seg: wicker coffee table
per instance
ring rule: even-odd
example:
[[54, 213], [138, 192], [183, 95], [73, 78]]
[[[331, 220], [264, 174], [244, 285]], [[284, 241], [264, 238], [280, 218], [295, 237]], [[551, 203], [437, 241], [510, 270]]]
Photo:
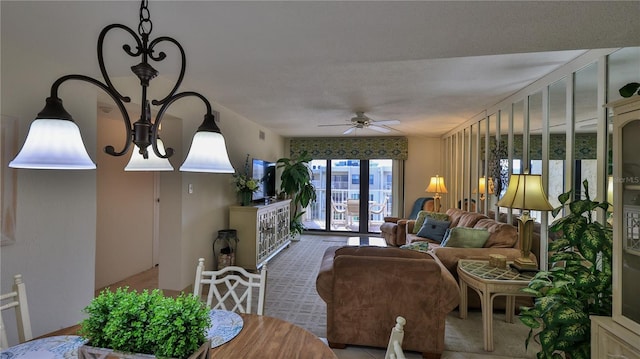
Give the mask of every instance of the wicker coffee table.
[[473, 288], [479, 295], [481, 300], [483, 327], [484, 351], [493, 351], [493, 301], [496, 296], [506, 296], [506, 321], [512, 324], [515, 307], [515, 296], [530, 296], [529, 294], [519, 291], [523, 288], [527, 287], [535, 273], [529, 272], [524, 272], [520, 273], [508, 266], [506, 269], [491, 267], [488, 260], [459, 260], [457, 270], [459, 278], [460, 294], [459, 316], [463, 319], [466, 318], [468, 302], [467, 295], [467, 287]]

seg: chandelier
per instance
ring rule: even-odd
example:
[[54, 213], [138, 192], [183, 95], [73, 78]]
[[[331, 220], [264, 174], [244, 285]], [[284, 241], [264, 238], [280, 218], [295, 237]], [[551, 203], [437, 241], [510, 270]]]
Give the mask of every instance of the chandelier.
[[[168, 160], [175, 151], [171, 148], [165, 149], [158, 135], [162, 119], [169, 106], [176, 101], [186, 97], [196, 97], [204, 103], [206, 110], [203, 121], [193, 137], [189, 152], [180, 170], [191, 172], [232, 173], [236, 172], [229, 161], [224, 138], [215, 122], [215, 117], [210, 102], [199, 93], [190, 91], [177, 92], [184, 77], [186, 60], [185, 53], [179, 42], [170, 37], [164, 36], [149, 40], [152, 28], [147, 0], [142, 0], [140, 7], [140, 19], [137, 34], [129, 27], [119, 24], [108, 25], [101, 32], [98, 39], [97, 53], [100, 70], [105, 82], [83, 75], [73, 74], [62, 76], [54, 82], [44, 108], [32, 123], [23, 146], [14, 160], [9, 163], [9, 167], [32, 169], [95, 169], [96, 165], [88, 155], [79, 130], [72, 117], [64, 108], [61, 100], [58, 96], [58, 88], [68, 80], [77, 80], [87, 82], [100, 88], [114, 101], [122, 115], [126, 131], [126, 139], [123, 149], [117, 150], [112, 146], [106, 146], [104, 150], [108, 155], [119, 156], [127, 154], [133, 142], [138, 151], [133, 150], [131, 159], [125, 170], [130, 171], [155, 171], [174, 170]], [[113, 29], [120, 29], [130, 34], [136, 42], [133, 48], [128, 43], [122, 46], [125, 53], [134, 58], [141, 58], [141, 62], [131, 67], [132, 72], [139, 78], [141, 87], [141, 101], [140, 118], [132, 124], [124, 104], [131, 102], [131, 97], [123, 95], [115, 88], [106, 70], [103, 53], [103, 44], [106, 34]], [[172, 90], [162, 99], [147, 100], [147, 89], [151, 80], [158, 75], [158, 71], [153, 68], [149, 61], [161, 62], [167, 55], [161, 51], [156, 53], [154, 49], [159, 43], [172, 43], [179, 50], [181, 57], [181, 66], [180, 73]], [[151, 114], [151, 105], [159, 107], [154, 121]]]

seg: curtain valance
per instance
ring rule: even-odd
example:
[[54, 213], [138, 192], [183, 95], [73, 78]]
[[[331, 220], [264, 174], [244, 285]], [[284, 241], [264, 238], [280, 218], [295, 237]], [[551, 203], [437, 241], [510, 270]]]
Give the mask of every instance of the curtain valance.
[[[597, 138], [595, 133], [577, 133], [574, 139], [575, 145], [574, 158], [580, 160], [597, 159]], [[549, 146], [549, 160], [566, 160], [566, 134], [551, 134]], [[529, 139], [530, 153], [530, 160], [542, 160], [542, 139], [541, 135], [530, 135]], [[514, 154], [513, 158], [518, 159], [522, 159], [523, 141], [522, 135], [514, 135]], [[495, 137], [490, 137], [490, 150], [495, 149], [496, 145]], [[507, 135], [502, 135], [500, 140], [507, 144]], [[484, 157], [484, 142], [481, 142], [481, 156]]]
[[290, 154], [293, 158], [299, 156], [302, 152], [307, 151], [313, 159], [359, 159], [363, 160], [378, 159], [385, 159], [406, 160], [408, 156], [408, 141], [406, 137], [363, 137], [361, 138], [295, 138], [290, 140]]

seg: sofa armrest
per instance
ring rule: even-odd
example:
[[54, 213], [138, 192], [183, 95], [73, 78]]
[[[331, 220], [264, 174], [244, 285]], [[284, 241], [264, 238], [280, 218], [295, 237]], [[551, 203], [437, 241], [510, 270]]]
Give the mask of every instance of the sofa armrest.
[[[453, 275], [457, 278], [457, 264], [460, 259], [474, 259], [489, 260], [489, 256], [492, 254], [500, 254], [505, 256], [507, 261], [512, 261], [520, 257], [520, 250], [516, 248], [468, 248], [446, 247], [434, 247], [431, 251]], [[531, 253], [529, 257], [537, 263], [536, 256]]]
[[397, 223], [400, 218], [398, 217], [392, 217], [388, 216], [383, 218], [384, 220], [384, 222]]

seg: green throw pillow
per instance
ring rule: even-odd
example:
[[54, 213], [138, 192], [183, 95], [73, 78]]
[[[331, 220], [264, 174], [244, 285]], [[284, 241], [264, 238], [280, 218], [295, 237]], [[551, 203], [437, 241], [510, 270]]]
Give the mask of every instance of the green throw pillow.
[[418, 242], [414, 242], [400, 246], [401, 249], [406, 249], [413, 250], [426, 253], [429, 249], [429, 243], [425, 241], [416, 241]]
[[412, 232], [413, 234], [417, 234], [423, 225], [426, 218], [427, 217], [442, 221], [447, 221], [449, 220], [449, 216], [445, 213], [434, 212], [424, 211], [420, 211], [416, 219]]
[[490, 235], [486, 228], [477, 228], [455, 227], [448, 230], [448, 236], [446, 236], [442, 243], [442, 247], [476, 248], [482, 248], [488, 239]]

